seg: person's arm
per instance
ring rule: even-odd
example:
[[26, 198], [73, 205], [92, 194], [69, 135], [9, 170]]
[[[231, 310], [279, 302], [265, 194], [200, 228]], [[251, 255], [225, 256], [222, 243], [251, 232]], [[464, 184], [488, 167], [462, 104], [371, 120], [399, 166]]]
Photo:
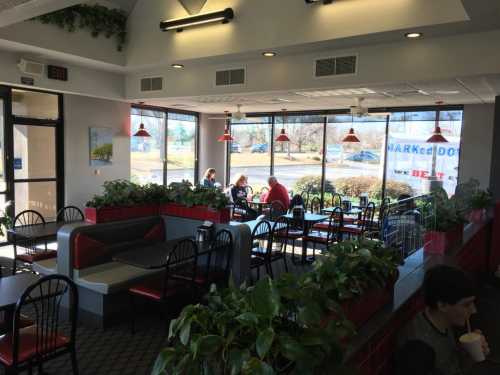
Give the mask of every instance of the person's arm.
[[234, 201], [235, 203], [238, 201], [237, 192], [238, 188], [235, 186], [234, 185], [231, 189], [231, 195], [233, 199], [233, 203]]

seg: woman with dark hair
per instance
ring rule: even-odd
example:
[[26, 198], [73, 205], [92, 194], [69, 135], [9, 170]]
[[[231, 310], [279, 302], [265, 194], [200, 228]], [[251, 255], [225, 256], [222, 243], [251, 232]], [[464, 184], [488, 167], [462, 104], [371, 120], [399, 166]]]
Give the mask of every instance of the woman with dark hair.
[[202, 183], [201, 185], [208, 188], [214, 188], [215, 186], [215, 180], [216, 170], [213, 168], [208, 168], [204, 174], [203, 178]]

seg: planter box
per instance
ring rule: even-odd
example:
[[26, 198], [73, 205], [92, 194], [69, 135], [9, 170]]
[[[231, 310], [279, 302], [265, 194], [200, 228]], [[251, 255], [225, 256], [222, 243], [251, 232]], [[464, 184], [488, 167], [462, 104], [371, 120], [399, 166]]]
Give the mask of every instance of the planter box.
[[435, 254], [444, 254], [448, 250], [452, 248], [457, 245], [461, 244], [463, 239], [463, 225], [459, 225], [453, 229], [446, 232], [430, 231], [425, 233], [424, 238], [424, 251], [428, 253]]
[[215, 223], [228, 223], [230, 219], [230, 213], [229, 209], [225, 208], [220, 210], [216, 210], [209, 208], [206, 206], [197, 206], [189, 207], [172, 203], [160, 205], [160, 214], [164, 215], [188, 218], [198, 220], [206, 220], [211, 221]]
[[103, 208], [95, 209], [97, 208], [85, 208], [85, 219], [86, 221], [94, 224], [118, 221], [142, 217], [153, 216], [158, 215], [159, 209], [157, 205], [149, 205], [147, 206], [117, 207]]

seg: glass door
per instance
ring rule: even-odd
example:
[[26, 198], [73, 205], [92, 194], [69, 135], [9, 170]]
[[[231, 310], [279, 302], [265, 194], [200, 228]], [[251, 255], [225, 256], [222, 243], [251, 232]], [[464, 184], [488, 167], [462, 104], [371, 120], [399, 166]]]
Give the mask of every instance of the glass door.
[[[1, 210], [0, 214], [3, 214], [3, 211], [6, 209], [5, 204], [8, 200], [7, 195], [7, 189], [5, 163], [5, 159], [4, 134], [6, 105], [7, 101], [4, 97], [0, 91], [0, 210]], [[0, 237], [0, 243], [6, 241], [6, 235]]]

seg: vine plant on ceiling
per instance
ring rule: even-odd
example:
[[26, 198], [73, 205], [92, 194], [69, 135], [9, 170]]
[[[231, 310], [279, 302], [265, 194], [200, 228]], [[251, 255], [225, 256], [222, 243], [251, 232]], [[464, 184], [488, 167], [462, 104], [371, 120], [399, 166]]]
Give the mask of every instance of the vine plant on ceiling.
[[70, 32], [74, 32], [78, 29], [88, 29], [93, 37], [97, 37], [103, 33], [108, 38], [115, 37], [117, 44], [117, 50], [121, 52], [126, 41], [127, 31], [127, 14], [123, 11], [119, 9], [110, 9], [104, 6], [98, 5], [83, 5], [77, 5], [36, 17], [33, 20], [39, 21], [45, 24], [49, 24], [56, 25]]

